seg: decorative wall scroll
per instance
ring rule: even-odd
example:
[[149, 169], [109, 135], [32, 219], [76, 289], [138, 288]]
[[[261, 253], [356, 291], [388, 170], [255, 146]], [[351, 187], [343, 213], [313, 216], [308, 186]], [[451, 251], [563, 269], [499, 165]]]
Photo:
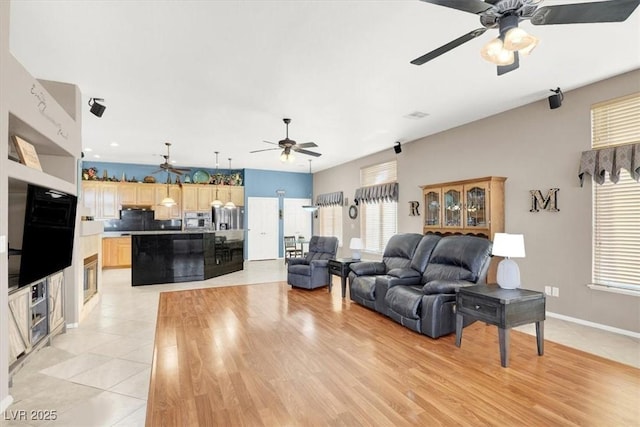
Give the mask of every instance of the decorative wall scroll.
[[540, 209], [547, 210], [551, 212], [558, 212], [559, 210], [557, 207], [557, 194], [560, 188], [553, 188], [548, 190], [546, 197], [543, 196], [541, 190], [530, 190], [531, 198], [531, 207], [530, 212], [539, 212]]
[[420, 216], [419, 208], [420, 204], [420, 202], [418, 201], [409, 201], [409, 216]]

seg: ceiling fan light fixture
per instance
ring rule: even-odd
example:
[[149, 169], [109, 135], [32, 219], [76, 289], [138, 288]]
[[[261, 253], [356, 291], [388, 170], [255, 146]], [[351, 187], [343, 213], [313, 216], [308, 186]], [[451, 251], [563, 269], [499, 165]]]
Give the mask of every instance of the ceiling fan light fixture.
[[295, 157], [291, 151], [289, 151], [285, 149], [286, 150], [283, 150], [280, 156], [281, 163], [282, 162], [293, 162], [295, 159]]
[[520, 55], [528, 56], [534, 49], [539, 43], [539, 39], [535, 37], [530, 35], [530, 36], [533, 40], [534, 41], [527, 46], [528, 47], [523, 48], [518, 51]]
[[481, 54], [482, 58], [489, 62], [498, 65], [509, 65], [513, 63], [515, 59], [514, 53], [504, 48], [503, 41], [499, 38], [495, 38], [487, 43], [481, 50]]
[[538, 42], [537, 38], [529, 34], [523, 29], [518, 27], [515, 27], [508, 30], [505, 35], [503, 44], [505, 49], [512, 51], [518, 51], [527, 50], [528, 54]]

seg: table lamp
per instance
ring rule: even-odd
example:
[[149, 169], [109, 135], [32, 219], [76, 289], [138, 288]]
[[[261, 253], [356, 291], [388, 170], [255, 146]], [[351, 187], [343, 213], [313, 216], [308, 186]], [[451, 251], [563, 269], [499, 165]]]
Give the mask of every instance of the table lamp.
[[512, 258], [521, 258], [525, 257], [525, 251], [523, 235], [521, 234], [495, 233], [492, 251], [492, 255], [506, 257], [498, 264], [497, 277], [497, 281], [500, 287], [507, 289], [515, 289], [520, 287], [520, 273], [517, 263]]
[[351, 238], [349, 247], [352, 251], [352, 256], [350, 257], [354, 260], [360, 260], [361, 258], [361, 253], [360, 251], [364, 248], [362, 240], [359, 238]]

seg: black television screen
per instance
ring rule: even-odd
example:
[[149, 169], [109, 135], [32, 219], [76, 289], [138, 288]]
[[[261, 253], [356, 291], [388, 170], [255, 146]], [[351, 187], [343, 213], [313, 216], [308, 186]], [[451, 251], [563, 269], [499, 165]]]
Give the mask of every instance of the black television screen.
[[27, 191], [27, 196], [18, 286], [25, 286], [42, 279], [71, 265], [72, 259], [77, 201], [77, 197], [66, 193], [29, 184]]

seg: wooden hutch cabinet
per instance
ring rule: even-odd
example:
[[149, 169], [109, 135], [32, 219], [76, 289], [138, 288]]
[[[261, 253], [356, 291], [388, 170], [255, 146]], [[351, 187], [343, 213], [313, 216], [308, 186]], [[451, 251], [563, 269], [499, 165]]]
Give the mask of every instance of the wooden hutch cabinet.
[[495, 232], [504, 232], [504, 177], [487, 177], [461, 181], [433, 184], [422, 186], [424, 207], [424, 214], [423, 233], [429, 232], [445, 234], [465, 234], [482, 235], [492, 240]]

